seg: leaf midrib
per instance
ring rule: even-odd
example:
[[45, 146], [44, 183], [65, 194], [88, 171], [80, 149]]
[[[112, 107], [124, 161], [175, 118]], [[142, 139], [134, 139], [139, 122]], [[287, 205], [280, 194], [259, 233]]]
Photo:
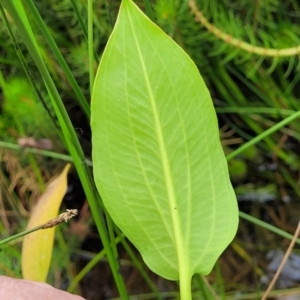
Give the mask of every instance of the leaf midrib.
[[162, 130], [162, 128], [155, 99], [154, 94], [152, 90], [145, 63], [143, 57], [134, 28], [132, 19], [130, 14], [128, 11], [128, 18], [130, 22], [132, 33], [137, 50], [138, 55], [141, 65], [150, 102], [152, 109], [154, 121], [154, 127], [158, 142], [163, 170], [169, 203], [169, 207], [172, 223], [173, 232], [175, 240], [175, 246], [178, 259], [179, 269], [179, 273], [182, 265], [186, 267], [185, 259], [188, 257], [184, 252], [184, 246], [185, 240], [183, 239], [182, 228], [180, 223], [180, 219], [178, 213], [178, 209], [174, 209], [178, 206], [171, 172]]

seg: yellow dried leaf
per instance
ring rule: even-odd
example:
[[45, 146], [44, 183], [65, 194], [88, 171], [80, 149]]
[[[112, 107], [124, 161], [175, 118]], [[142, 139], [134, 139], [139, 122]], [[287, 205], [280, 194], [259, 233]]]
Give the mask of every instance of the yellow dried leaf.
[[[36, 231], [24, 237], [22, 249], [22, 271], [24, 280], [25, 279], [45, 282], [46, 280], [51, 260], [54, 239], [55, 227], [49, 229]], [[67, 189], [67, 174], [71, 164], [67, 164], [61, 174], [49, 184], [33, 210], [28, 224], [27, 229], [30, 229], [40, 225], [56, 217], [58, 213], [61, 203]]]

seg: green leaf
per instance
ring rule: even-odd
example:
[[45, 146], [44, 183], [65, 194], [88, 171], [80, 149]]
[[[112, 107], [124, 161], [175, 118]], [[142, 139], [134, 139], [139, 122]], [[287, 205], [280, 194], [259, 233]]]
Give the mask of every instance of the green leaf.
[[236, 200], [229, 178], [226, 160], [220, 142], [216, 114], [208, 91], [195, 65], [179, 46], [152, 22], [151, 22], [130, 0], [126, 0], [122, 3], [116, 24], [105, 50], [96, 76], [92, 100], [92, 131], [94, 172], [96, 184], [106, 207], [114, 221], [137, 248], [150, 269], [167, 279], [176, 280], [183, 274], [190, 279], [194, 273], [208, 274], [221, 253], [234, 237], [238, 222], [238, 212]]

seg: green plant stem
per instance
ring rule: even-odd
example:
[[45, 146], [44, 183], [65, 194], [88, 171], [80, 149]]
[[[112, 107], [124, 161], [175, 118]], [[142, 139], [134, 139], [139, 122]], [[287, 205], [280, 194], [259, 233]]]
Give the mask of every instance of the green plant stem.
[[[179, 276], [180, 294], [180, 299], [188, 300], [192, 300], [191, 281], [190, 275], [189, 266], [185, 265], [186, 266], [182, 266], [182, 268], [179, 268]], [[185, 259], [184, 261], [186, 261]], [[179, 264], [180, 266], [180, 263]]]
[[[239, 212], [239, 216], [244, 219], [250, 222], [266, 229], [277, 234], [278, 235], [288, 239], [291, 240], [293, 239], [293, 235], [286, 232], [276, 227], [258, 219], [245, 213], [241, 212]], [[300, 245], [300, 238], [297, 238], [296, 243]]]
[[221, 269], [219, 259], [216, 263], [215, 268], [217, 280], [218, 288], [220, 296], [221, 299], [224, 300], [226, 299], [225, 288], [224, 280]]
[[44, 224], [42, 225], [40, 225], [29, 230], [24, 231], [15, 235], [11, 236], [0, 241], [0, 246], [5, 244], [11, 241], [24, 236], [31, 233], [41, 229], [42, 228]]
[[94, 82], [94, 60], [93, 49], [94, 45], [93, 40], [93, 2], [92, 0], [88, 0], [88, 45], [89, 65], [89, 74], [90, 92], [91, 96], [92, 94], [92, 93]]
[[115, 241], [114, 224], [113, 221], [110, 216], [106, 210], [106, 220], [107, 224], [108, 232], [110, 239], [111, 243], [111, 247], [115, 257], [116, 257], [117, 259], [118, 255], [117, 249]]
[[265, 131], [244, 144], [240, 147], [232, 152], [228, 155], [226, 157], [228, 161], [244, 151], [245, 150], [252, 146], [256, 144], [273, 133], [277, 131], [294, 120], [300, 117], [300, 111], [299, 111], [286, 118], [270, 128]]
[[[38, 149], [34, 148], [23, 148], [16, 144], [2, 141], [0, 141], [0, 148], [4, 148], [11, 149], [18, 151], [22, 151], [25, 153], [27, 152], [42, 155], [48, 157], [49, 157], [62, 160], [69, 162], [74, 162], [73, 158], [69, 155], [59, 153], [51, 151]], [[85, 161], [86, 165], [91, 166], [92, 166], [92, 164], [91, 160], [87, 159], [85, 159]]]
[[293, 114], [297, 112], [293, 110], [281, 109], [280, 109], [269, 107], [217, 107], [216, 110], [217, 113], [228, 113], [247, 114], [263, 114], [282, 115], [288, 115], [288, 116]]

